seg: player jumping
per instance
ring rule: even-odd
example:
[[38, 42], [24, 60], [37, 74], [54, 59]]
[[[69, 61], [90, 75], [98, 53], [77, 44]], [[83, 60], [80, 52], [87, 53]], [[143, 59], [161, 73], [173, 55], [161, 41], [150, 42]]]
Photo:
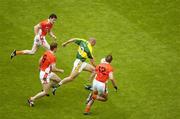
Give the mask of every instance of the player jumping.
[[43, 97], [47, 95], [50, 89], [50, 87], [56, 83], [58, 83], [62, 80], [54, 73], [52, 72], [58, 72], [63, 73], [64, 71], [64, 70], [56, 68], [56, 58], [54, 54], [56, 52], [57, 48], [57, 43], [51, 43], [50, 46], [50, 50], [46, 51], [42, 57], [40, 59], [40, 78], [42, 85], [43, 89], [44, 90], [40, 92], [34, 96], [29, 99], [28, 98], [28, 102], [31, 107], [34, 106], [34, 101], [39, 98]]
[[49, 33], [49, 34], [52, 38], [56, 40], [56, 36], [53, 33], [51, 29], [52, 29], [53, 25], [56, 21], [57, 20], [57, 16], [55, 14], [51, 14], [49, 17], [49, 19], [45, 20], [34, 26], [34, 31], [35, 35], [34, 39], [34, 43], [31, 50], [24, 50], [18, 51], [14, 50], [11, 54], [11, 60], [14, 56], [18, 55], [22, 55], [26, 54], [31, 55], [36, 54], [34, 53], [38, 50], [39, 46], [43, 46], [45, 49], [49, 50], [50, 48], [49, 44], [48, 43], [45, 38], [46, 34]]
[[[95, 74], [95, 66], [94, 59], [92, 55], [92, 48], [96, 43], [96, 42], [95, 38], [89, 38], [89, 40], [88, 41], [83, 39], [75, 38], [73, 38], [63, 43], [62, 45], [64, 48], [67, 44], [72, 43], [76, 43], [79, 47], [78, 52], [76, 56], [76, 60], [74, 61], [74, 65], [72, 71], [70, 75], [62, 80], [59, 84], [59, 86], [63, 84], [67, 83], [74, 80], [81, 72], [83, 69], [83, 71], [87, 71], [91, 73], [90, 80], [92, 80], [94, 78]], [[91, 63], [92, 64], [89, 64], [85, 62], [87, 58], [89, 58]], [[54, 96], [55, 94], [56, 88], [54, 88]]]
[[114, 80], [113, 76], [113, 72], [112, 67], [110, 64], [113, 58], [112, 59], [112, 55], [108, 55], [105, 59], [105, 62], [103, 62], [96, 66], [96, 75], [94, 80], [93, 81], [92, 93], [90, 93], [88, 99], [87, 97], [86, 108], [84, 114], [87, 115], [91, 114], [90, 113], [90, 109], [93, 104], [95, 100], [102, 101], [104, 102], [107, 101], [108, 92], [107, 91], [107, 82], [109, 78], [111, 80], [113, 85], [117, 92], [117, 87]]

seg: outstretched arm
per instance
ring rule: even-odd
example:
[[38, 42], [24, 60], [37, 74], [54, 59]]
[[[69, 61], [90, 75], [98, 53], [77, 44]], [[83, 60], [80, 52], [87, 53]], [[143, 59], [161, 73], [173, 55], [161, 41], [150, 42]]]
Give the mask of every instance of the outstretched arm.
[[73, 42], [77, 40], [74, 38], [71, 39], [63, 43], [62, 44], [63, 48], [64, 47], [68, 44]]
[[55, 63], [53, 64], [52, 65], [52, 71], [54, 72], [58, 72], [63, 73], [65, 71], [62, 69], [57, 68]]
[[56, 40], [56, 37], [52, 31], [50, 29], [49, 34], [54, 40]]
[[38, 24], [34, 26], [34, 31], [35, 35], [38, 35], [39, 29], [41, 29], [41, 28], [40, 24]]
[[112, 84], [116, 91], [118, 90], [116, 89], [118, 89], [116, 84], [114, 80], [113, 73], [114, 72], [110, 72], [109, 77], [110, 81], [111, 79]]

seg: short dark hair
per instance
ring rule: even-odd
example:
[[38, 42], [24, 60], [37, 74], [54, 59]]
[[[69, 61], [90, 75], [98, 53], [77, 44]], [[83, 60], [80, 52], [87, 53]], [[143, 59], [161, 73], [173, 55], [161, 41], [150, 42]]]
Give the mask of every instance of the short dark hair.
[[53, 18], [57, 19], [57, 18], [56, 14], [52, 13], [51, 15], [50, 13], [49, 19], [53, 19]]
[[57, 49], [58, 44], [56, 42], [52, 42], [50, 45], [50, 50], [53, 51], [56, 47]]
[[107, 61], [105, 62], [111, 63], [113, 59], [112, 55], [107, 55], [105, 59]]

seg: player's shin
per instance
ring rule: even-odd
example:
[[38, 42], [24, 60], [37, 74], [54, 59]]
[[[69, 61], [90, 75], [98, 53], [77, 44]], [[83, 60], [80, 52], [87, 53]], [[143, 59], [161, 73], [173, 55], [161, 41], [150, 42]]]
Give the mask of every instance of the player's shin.
[[85, 114], [85, 115], [90, 113], [91, 106], [93, 105], [94, 101], [94, 99], [91, 99], [86, 106], [84, 114]]
[[41, 92], [40, 92], [34, 96], [32, 97], [31, 98], [32, 101], [34, 101], [39, 98], [43, 97], [47, 94], [43, 91]]

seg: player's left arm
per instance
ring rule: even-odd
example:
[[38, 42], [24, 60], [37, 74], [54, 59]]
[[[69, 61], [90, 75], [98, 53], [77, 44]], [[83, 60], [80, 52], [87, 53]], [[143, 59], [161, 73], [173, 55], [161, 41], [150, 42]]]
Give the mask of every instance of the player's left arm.
[[111, 80], [112, 84], [116, 91], [118, 90], [116, 89], [118, 89], [114, 79], [113, 72], [110, 72], [109, 75], [109, 79]]
[[52, 31], [51, 29], [49, 32], [49, 34], [52, 38], [56, 40], [56, 37]]
[[60, 69], [56, 67], [56, 63], [53, 63], [52, 66], [52, 71], [54, 72], [58, 72], [63, 73], [65, 71], [62, 69]]

